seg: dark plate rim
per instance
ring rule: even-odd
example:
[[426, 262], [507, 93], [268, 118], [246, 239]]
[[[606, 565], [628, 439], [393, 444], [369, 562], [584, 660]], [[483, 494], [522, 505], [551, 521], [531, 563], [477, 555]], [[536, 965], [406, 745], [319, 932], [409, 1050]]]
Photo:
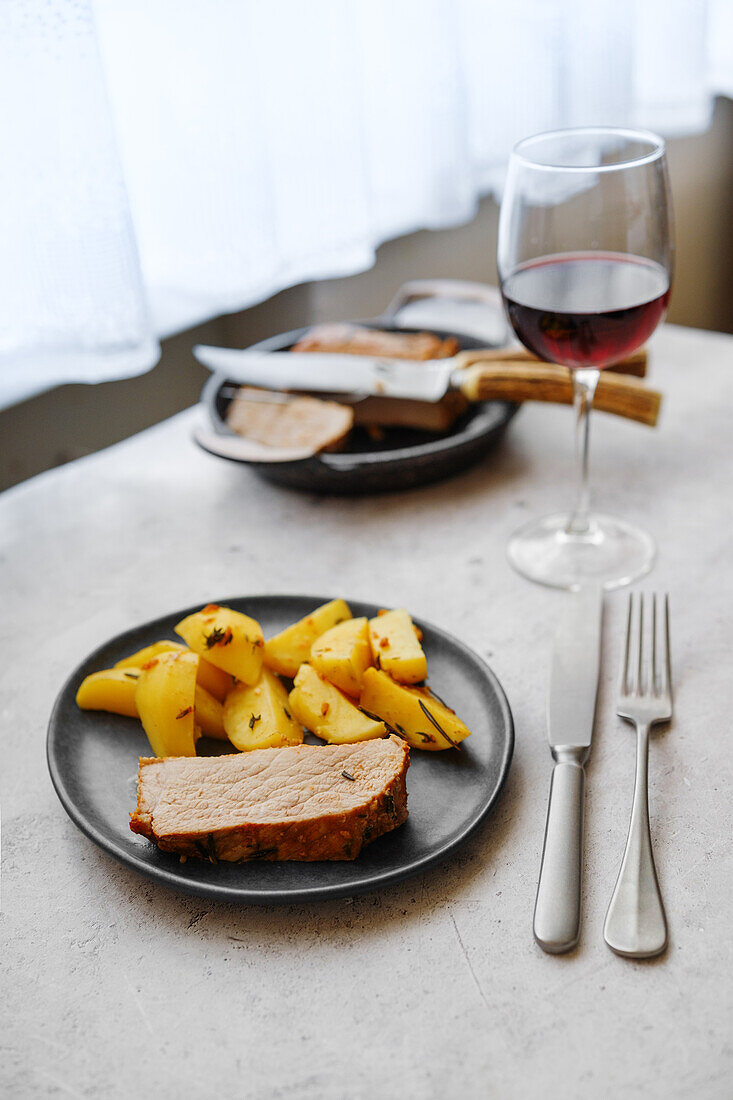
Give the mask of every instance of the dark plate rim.
[[[78, 678], [82, 667], [92, 661], [112, 643], [124, 640], [127, 635], [154, 628], [160, 622], [178, 615], [182, 618], [200, 608], [199, 602], [185, 609], [173, 611], [132, 627], [104, 641], [82, 660], [66, 679], [55, 700], [47, 726], [46, 757], [52, 785], [68, 817], [93, 843], [124, 866], [151, 881], [158, 882], [177, 892], [233, 903], [266, 905], [310, 903], [354, 896], [381, 889], [408, 879], [439, 864], [469, 839], [492, 810], [506, 782], [513, 755], [515, 740], [513, 717], [506, 694], [497, 676], [483, 658], [452, 634], [422, 618], [415, 621], [442, 636], [453, 647], [480, 667], [497, 698], [504, 726], [504, 744], [498, 780], [485, 803], [467, 822], [463, 830], [436, 850], [407, 864], [348, 883], [291, 890], [249, 890], [179, 879], [175, 873], [164, 868], [152, 867], [105, 836], [88, 820], [67, 791], [55, 754], [58, 725], [56, 718], [64, 697]], [[316, 606], [333, 597], [300, 593], [261, 593], [214, 600], [225, 607], [233, 601], [282, 600], [304, 599]], [[366, 601], [344, 597], [350, 605], [378, 609], [379, 605]]]

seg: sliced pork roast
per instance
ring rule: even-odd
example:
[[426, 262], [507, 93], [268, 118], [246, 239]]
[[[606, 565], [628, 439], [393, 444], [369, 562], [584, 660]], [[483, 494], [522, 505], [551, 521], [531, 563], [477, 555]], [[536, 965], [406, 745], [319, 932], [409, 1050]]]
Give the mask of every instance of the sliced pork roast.
[[167, 851], [214, 861], [283, 860], [311, 861], [355, 859], [364, 845], [402, 824], [408, 816], [406, 782], [409, 754], [407, 745], [395, 736], [353, 744], [318, 746], [304, 745], [260, 750], [215, 757], [140, 758], [137, 808], [131, 816], [130, 827]]

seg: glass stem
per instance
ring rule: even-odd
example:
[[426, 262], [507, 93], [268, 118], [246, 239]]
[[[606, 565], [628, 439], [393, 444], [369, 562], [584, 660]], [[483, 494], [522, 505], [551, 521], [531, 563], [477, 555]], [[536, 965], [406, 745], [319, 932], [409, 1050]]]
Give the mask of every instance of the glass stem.
[[589, 436], [590, 414], [600, 374], [600, 370], [593, 368], [579, 368], [571, 371], [573, 383], [574, 405], [576, 421], [575, 432], [575, 447], [576, 485], [574, 506], [566, 529], [568, 534], [577, 535], [586, 535], [590, 529], [589, 515], [590, 498], [588, 473], [589, 455]]

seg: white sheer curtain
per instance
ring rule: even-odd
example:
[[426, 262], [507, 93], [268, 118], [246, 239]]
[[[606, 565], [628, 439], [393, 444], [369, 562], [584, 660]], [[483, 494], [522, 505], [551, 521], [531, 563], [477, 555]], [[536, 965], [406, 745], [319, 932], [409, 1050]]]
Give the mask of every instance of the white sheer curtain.
[[733, 89], [733, 16], [726, 0], [289, 0], [2, 0], [0, 21], [0, 406], [64, 381], [97, 381], [140, 373], [157, 361], [159, 338], [221, 313], [241, 309], [297, 282], [356, 272], [370, 265], [379, 242], [421, 227], [441, 228], [471, 219], [481, 194], [499, 191], [507, 153], [518, 137], [550, 127], [596, 123], [643, 125], [671, 135], [700, 131], [709, 124], [713, 93]]

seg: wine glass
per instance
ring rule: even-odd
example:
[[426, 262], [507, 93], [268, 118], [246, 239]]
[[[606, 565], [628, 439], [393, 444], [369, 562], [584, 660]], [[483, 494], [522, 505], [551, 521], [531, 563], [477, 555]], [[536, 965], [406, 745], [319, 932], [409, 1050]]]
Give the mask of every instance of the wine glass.
[[572, 512], [531, 521], [514, 534], [507, 549], [511, 564], [523, 575], [545, 585], [569, 589], [591, 582], [610, 588], [626, 584], [651, 569], [656, 550], [649, 534], [619, 519], [590, 513], [588, 483], [589, 415], [601, 370], [617, 363], [644, 344], [664, 316], [670, 293], [672, 264], [671, 206], [664, 141], [652, 133], [605, 127], [553, 131], [528, 138], [516, 145], [510, 160], [499, 225], [498, 268], [506, 312], [516, 335], [530, 352], [544, 360], [571, 368], [576, 419], [576, 495]]

